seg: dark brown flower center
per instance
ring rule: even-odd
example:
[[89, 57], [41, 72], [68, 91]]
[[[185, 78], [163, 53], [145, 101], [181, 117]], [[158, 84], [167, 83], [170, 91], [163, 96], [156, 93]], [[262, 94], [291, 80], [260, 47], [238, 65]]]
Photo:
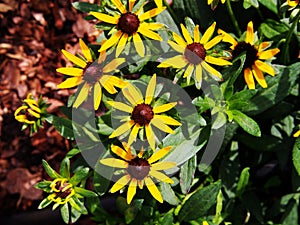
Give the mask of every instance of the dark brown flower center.
[[244, 42], [239, 42], [235, 47], [232, 53], [233, 58], [234, 58], [240, 55], [241, 53], [246, 52], [246, 59], [244, 64], [243, 69], [247, 68], [251, 68], [251, 67], [258, 58], [257, 54], [258, 52], [258, 50], [252, 45], [248, 43]]
[[140, 22], [137, 15], [136, 15], [132, 13], [128, 12], [123, 14], [122, 14], [117, 24], [117, 28], [123, 32], [124, 33], [131, 35], [137, 31], [140, 24]]
[[138, 104], [133, 110], [131, 117], [132, 121], [133, 119], [135, 123], [137, 123], [142, 126], [145, 125], [149, 124], [153, 117], [154, 113], [152, 108], [150, 105], [142, 103], [143, 104]]
[[129, 164], [127, 170], [127, 171], [131, 177], [136, 179], [138, 180], [142, 180], [147, 176], [148, 176], [150, 169], [150, 165], [146, 159], [135, 157], [137, 158], [132, 159], [128, 164]]
[[71, 194], [71, 187], [67, 189], [64, 191], [62, 190], [70, 184], [66, 182], [65, 182], [62, 184], [61, 180], [59, 183], [58, 181], [55, 187], [58, 191], [59, 189], [59, 192], [56, 192], [56, 194], [58, 197], [65, 198], [69, 195]]
[[101, 65], [96, 63], [92, 63], [94, 64], [88, 64], [84, 72], [83, 78], [88, 84], [93, 85], [97, 82], [98, 82], [101, 77], [103, 73], [103, 70]]
[[200, 64], [203, 60], [205, 60], [206, 55], [206, 51], [203, 45], [199, 43], [192, 43], [187, 46], [184, 52], [184, 56], [189, 63], [196, 65]]

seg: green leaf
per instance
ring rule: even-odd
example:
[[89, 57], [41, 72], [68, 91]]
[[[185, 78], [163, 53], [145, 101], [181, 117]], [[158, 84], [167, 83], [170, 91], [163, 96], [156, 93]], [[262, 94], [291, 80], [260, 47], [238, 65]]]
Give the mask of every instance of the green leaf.
[[76, 155], [80, 153], [80, 150], [78, 148], [74, 148], [72, 149], [67, 153], [66, 157], [71, 158]]
[[[187, 222], [201, 217], [206, 216], [210, 208], [214, 205], [215, 205], [217, 198], [217, 196], [221, 188], [221, 183], [219, 180], [218, 182], [211, 184], [208, 186], [201, 188], [192, 194], [192, 195], [183, 205], [180, 211], [179, 212], [178, 217], [179, 221], [183, 221]], [[197, 213], [195, 213], [195, 209], [197, 209]]]
[[278, 11], [277, 7], [278, 1], [276, 0], [258, 0], [260, 3], [276, 14], [278, 13]]
[[299, 176], [300, 176], [300, 138], [299, 136], [296, 140], [295, 144], [294, 144], [292, 156], [293, 158], [293, 163], [296, 170]]
[[180, 171], [179, 178], [180, 176], [180, 187], [183, 194], [187, 194], [189, 191], [192, 185], [193, 179], [194, 181], [194, 176], [197, 166], [197, 160], [196, 156], [194, 156], [182, 165]]
[[241, 196], [244, 192], [248, 184], [250, 175], [249, 170], [251, 168], [247, 167], [243, 169], [240, 176], [238, 183], [237, 182], [236, 196]]
[[189, 17], [185, 17], [184, 22], [185, 20], [185, 25], [191, 37], [195, 36], [194, 35], [194, 31], [195, 25], [194, 21], [190, 18]]
[[50, 188], [51, 190], [50, 185], [52, 182], [50, 181], [42, 181], [34, 185], [34, 187], [42, 190], [47, 189], [49, 190]]
[[261, 136], [261, 132], [259, 127], [257, 123], [252, 119], [245, 114], [238, 110], [230, 110], [232, 113], [234, 121], [236, 121], [243, 129], [245, 131], [250, 134], [254, 136], [259, 137]]
[[226, 124], [227, 120], [226, 116], [223, 112], [219, 112], [219, 114], [218, 112], [214, 120], [212, 125], [212, 129], [218, 129], [222, 127]]
[[42, 209], [46, 207], [50, 204], [51, 204], [52, 201], [50, 200], [47, 199], [49, 198], [45, 198], [45, 200], [44, 198], [40, 204], [39, 203], [38, 209]]
[[70, 219], [70, 215], [69, 211], [68, 204], [64, 204], [60, 209], [60, 211], [63, 221], [67, 224], [69, 224]]
[[222, 191], [220, 190], [217, 196], [216, 212], [214, 217], [212, 221], [212, 222], [216, 224], [220, 224], [223, 220], [223, 218], [221, 214], [223, 206], [223, 198]]
[[[272, 39], [278, 36], [282, 37], [280, 38], [285, 38], [285, 33], [289, 31], [289, 27], [285, 23], [278, 21], [270, 19], [266, 19], [263, 23], [262, 22], [259, 28], [259, 33], [260, 33], [270, 39]], [[268, 1], [270, 0], [265, 0]]]
[[75, 173], [71, 179], [70, 178], [70, 183], [74, 185], [75, 186], [76, 186], [83, 180], [87, 178], [89, 172], [89, 168], [79, 168], [79, 169], [75, 171]]
[[66, 178], [70, 178], [70, 160], [68, 158], [64, 158], [61, 163], [60, 168], [60, 173], [62, 177]]
[[258, 1], [256, 0], [244, 0], [243, 5], [244, 8], [247, 9], [251, 7], [252, 6], [256, 8], [260, 7], [259, 6]]
[[92, 191], [84, 189], [84, 188], [79, 187], [75, 187], [74, 189], [76, 193], [77, 193], [85, 197], [97, 197], [98, 195]]
[[298, 204], [294, 199], [289, 202], [287, 209], [285, 209], [285, 212], [283, 216], [282, 223], [280, 224], [285, 225], [295, 225], [295, 222], [298, 221]]
[[64, 137], [67, 139], [74, 140], [74, 136], [72, 122], [71, 120], [60, 117], [53, 117], [53, 125], [58, 132]]
[[168, 212], [163, 216], [160, 224], [167, 225], [173, 225], [173, 219], [174, 221], [173, 213], [174, 212], [170, 211]]
[[61, 178], [61, 174], [60, 176], [55, 170], [53, 170], [47, 162], [48, 161], [42, 160], [42, 163], [47, 173], [52, 179]]
[[74, 8], [85, 13], [88, 13], [92, 11], [99, 12], [103, 11], [102, 10], [102, 7], [97, 4], [93, 4], [85, 2], [73, 2], [72, 5]]
[[160, 185], [161, 192], [163, 199], [171, 205], [177, 205], [179, 204], [179, 200], [176, 196], [173, 190], [170, 185], [170, 184], [162, 182]]

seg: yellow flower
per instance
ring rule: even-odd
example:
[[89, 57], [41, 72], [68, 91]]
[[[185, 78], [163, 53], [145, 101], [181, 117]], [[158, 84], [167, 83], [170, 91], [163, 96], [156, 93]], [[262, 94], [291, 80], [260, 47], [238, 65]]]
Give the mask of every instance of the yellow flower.
[[173, 180], [168, 177], [163, 173], [158, 170], [166, 170], [175, 167], [177, 163], [171, 162], [156, 162], [167, 154], [172, 148], [171, 146], [166, 147], [158, 150], [147, 159], [143, 157], [143, 151], [141, 150], [137, 155], [133, 155], [129, 146], [125, 143], [123, 143], [124, 149], [114, 145], [111, 146], [111, 151], [123, 159], [110, 158], [102, 159], [101, 158], [100, 163], [107, 166], [124, 169], [126, 170], [125, 175], [120, 178], [116, 182], [112, 187], [110, 191], [111, 193], [115, 193], [129, 183], [127, 194], [127, 202], [129, 205], [133, 198], [136, 193], [136, 188], [138, 185], [141, 190], [145, 184], [153, 197], [158, 201], [162, 203], [163, 199], [160, 192], [153, 181], [153, 178], [158, 179], [157, 180], [172, 184]]
[[288, 5], [291, 7], [295, 7], [299, 4], [299, 0], [287, 0]]
[[300, 130], [299, 130], [292, 136], [295, 137], [299, 137], [300, 135]]
[[164, 132], [173, 134], [174, 132], [168, 125], [176, 126], [180, 126], [182, 124], [174, 119], [168, 116], [164, 115], [160, 115], [160, 113], [163, 113], [173, 108], [177, 104], [174, 102], [152, 107], [152, 103], [154, 100], [154, 95], [156, 84], [156, 74], [154, 74], [149, 83], [146, 92], [145, 99], [133, 85], [129, 84], [126, 88], [122, 89], [122, 93], [131, 105], [126, 104], [121, 102], [109, 101], [107, 102], [114, 108], [130, 114], [124, 118], [126, 122], [117, 128], [108, 138], [113, 138], [121, 135], [132, 129], [128, 141], [128, 145], [131, 145], [135, 140], [139, 131], [139, 129], [143, 127], [145, 129], [146, 137], [150, 146], [154, 151], [155, 147], [155, 136], [151, 126], [153, 125]]
[[175, 33], [173, 33], [173, 37], [175, 41], [167, 41], [173, 49], [181, 54], [168, 59], [159, 64], [158, 67], [163, 68], [169, 67], [171, 66], [179, 69], [184, 68], [185, 70], [183, 78], [187, 78], [187, 83], [189, 83], [193, 74], [196, 82], [201, 83], [202, 79], [202, 68], [218, 80], [222, 79], [222, 75], [215, 69], [208, 64], [209, 63], [221, 66], [231, 65], [232, 63], [220, 58], [216, 58], [210, 55], [207, 51], [213, 47], [217, 44], [222, 40], [222, 36], [220, 35], [210, 40], [213, 34], [215, 29], [216, 23], [214, 22], [205, 32], [201, 39], [200, 38], [199, 25], [196, 25], [194, 29], [194, 38], [192, 38], [186, 28], [182, 23], [181, 26], [182, 32], [185, 40]]
[[144, 4], [137, 10], [133, 11], [133, 7], [135, 3], [135, 0], [129, 0], [128, 11], [120, 0], [112, 0], [112, 3], [116, 6], [120, 13], [116, 15], [108, 15], [103, 13], [97, 12], [90, 12], [90, 14], [94, 16], [101, 21], [111, 24], [116, 25], [113, 31], [112, 35], [101, 47], [99, 51], [103, 51], [117, 44], [116, 55], [118, 57], [125, 47], [126, 43], [132, 38], [136, 51], [142, 58], [145, 54], [145, 50], [140, 34], [151, 39], [160, 41], [163, 39], [154, 31], [163, 27], [163, 24], [155, 23], [148, 23], [144, 21], [149, 19], [159, 14], [164, 11], [166, 7], [162, 7], [162, 0], [155, 0], [157, 7], [146, 12], [143, 12], [143, 8]]
[[268, 60], [275, 56], [280, 50], [277, 48], [266, 50], [271, 45], [270, 42], [263, 42], [258, 45], [255, 45], [255, 38], [252, 21], [250, 21], [247, 26], [246, 37], [245, 41], [239, 42], [234, 39], [234, 38], [224, 31], [219, 29], [217, 33], [223, 34], [223, 41], [231, 43], [232, 54], [233, 58], [239, 56], [242, 52], [246, 52], [246, 58], [243, 69], [244, 73], [244, 78], [250, 90], [251, 89], [255, 89], [255, 84], [254, 77], [258, 83], [261, 87], [266, 88], [267, 84], [264, 77], [263, 72], [267, 73], [272, 76], [274, 76], [275, 72], [272, 66], [261, 60]]
[[47, 197], [49, 201], [50, 200], [53, 201], [59, 204], [64, 204], [68, 202], [75, 193], [75, 191], [72, 184], [68, 183], [66, 178], [56, 178], [55, 181], [54, 179], [50, 185], [51, 190], [53, 193]]
[[[214, 0], [207, 0], [207, 4], [210, 5], [214, 2], [212, 1], [216, 1]], [[224, 4], [226, 0], [221, 0], [221, 3]], [[220, 0], [216, 0], [218, 1]]]
[[68, 60], [74, 63], [78, 67], [64, 67], [56, 69], [57, 73], [58, 72], [72, 77], [65, 80], [65, 81], [58, 85], [58, 88], [71, 88], [76, 86], [82, 84], [78, 95], [73, 105], [75, 108], [79, 107], [88, 96], [90, 90], [91, 88], [93, 92], [94, 102], [94, 109], [97, 110], [100, 104], [102, 97], [102, 87], [111, 94], [117, 93], [116, 87], [123, 88], [128, 84], [119, 78], [115, 76], [107, 74], [116, 70], [118, 66], [125, 62], [125, 58], [121, 58], [113, 59], [112, 61], [105, 65], [106, 53], [102, 52], [99, 57], [98, 62], [94, 62], [91, 51], [85, 43], [80, 39], [79, 42], [81, 50], [84, 56], [84, 60], [64, 50], [62, 52]]
[[30, 93], [26, 96], [28, 97], [24, 100], [22, 101], [26, 104], [24, 104], [17, 109], [14, 114], [16, 120], [23, 123], [30, 124], [34, 124], [38, 121], [37, 120], [41, 118], [41, 110], [37, 101], [33, 99], [32, 94]]

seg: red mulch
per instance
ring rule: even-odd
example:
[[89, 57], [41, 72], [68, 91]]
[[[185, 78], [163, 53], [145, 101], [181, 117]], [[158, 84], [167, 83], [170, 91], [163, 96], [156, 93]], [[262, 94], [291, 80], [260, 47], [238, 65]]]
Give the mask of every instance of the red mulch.
[[[41, 160], [45, 159], [53, 166], [58, 169], [61, 160], [71, 147], [71, 143], [60, 136], [51, 125], [47, 125], [36, 134], [30, 137], [28, 130], [21, 131], [21, 124], [14, 119], [14, 112], [22, 103], [22, 101], [30, 91], [37, 99], [41, 94], [51, 104], [49, 111], [55, 114], [59, 114], [58, 106], [65, 105], [71, 90], [57, 90], [56, 85], [63, 81], [63, 76], [56, 73], [55, 69], [69, 64], [59, 50], [64, 49], [74, 53], [78, 50], [78, 37], [89, 43], [94, 42], [101, 31], [94, 29], [94, 24], [83, 20], [83, 14], [71, 7], [72, 0], [1, 0], [0, 5], [0, 107], [0, 218], [5, 215], [36, 209], [43, 196], [42, 192], [32, 187], [37, 181], [48, 179], [41, 165]], [[86, 0], [84, 2], [100, 3], [96, 0]]]

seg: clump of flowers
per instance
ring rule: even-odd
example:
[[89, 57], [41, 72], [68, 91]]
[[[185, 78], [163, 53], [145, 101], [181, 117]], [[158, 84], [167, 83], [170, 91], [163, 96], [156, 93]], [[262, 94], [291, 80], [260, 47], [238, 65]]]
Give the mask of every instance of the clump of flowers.
[[14, 114], [16, 120], [22, 123], [24, 123], [22, 130], [27, 129], [25, 128], [30, 127], [30, 132], [31, 134], [37, 131], [39, 127], [43, 127], [43, 122], [46, 118], [48, 114], [46, 110], [48, 106], [45, 101], [41, 97], [37, 100], [34, 99], [31, 93], [27, 94], [27, 98], [23, 100], [23, 105], [16, 109], [16, 110]]

